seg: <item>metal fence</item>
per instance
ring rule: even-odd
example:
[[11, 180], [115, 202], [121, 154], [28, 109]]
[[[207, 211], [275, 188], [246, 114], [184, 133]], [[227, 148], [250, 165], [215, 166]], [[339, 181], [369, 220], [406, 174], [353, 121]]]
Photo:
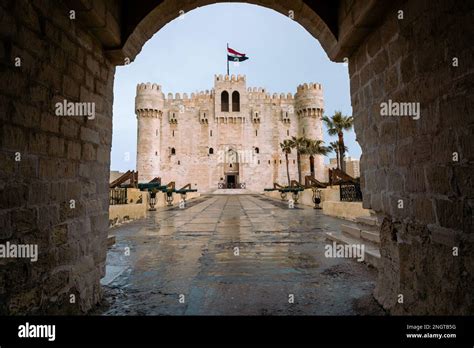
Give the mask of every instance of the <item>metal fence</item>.
[[126, 204], [128, 203], [127, 194], [127, 189], [125, 188], [112, 188], [111, 190], [110, 188], [109, 200], [109, 204], [112, 205]]
[[362, 193], [360, 188], [360, 184], [356, 183], [352, 184], [341, 184], [340, 187], [340, 199], [341, 201], [352, 202], [362, 201]]

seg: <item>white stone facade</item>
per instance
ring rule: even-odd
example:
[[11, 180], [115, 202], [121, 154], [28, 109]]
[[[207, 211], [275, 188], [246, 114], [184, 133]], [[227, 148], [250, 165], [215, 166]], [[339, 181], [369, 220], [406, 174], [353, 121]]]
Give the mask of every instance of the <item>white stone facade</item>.
[[[311, 83], [298, 86], [296, 94], [269, 95], [264, 88], [247, 88], [245, 76], [215, 75], [213, 90], [190, 95], [170, 94], [165, 98], [160, 85], [150, 83], [137, 85], [136, 110], [138, 122], [137, 167], [140, 182], [146, 182], [156, 177], [161, 177], [164, 184], [175, 180], [177, 188], [189, 183], [201, 192], [216, 191], [220, 182], [226, 187], [239, 187], [244, 183], [246, 189], [257, 192], [263, 191], [264, 187], [272, 187], [274, 182], [287, 185], [285, 156], [282, 152], [279, 143], [294, 136], [305, 136], [312, 139], [323, 139], [321, 118], [324, 111], [323, 93], [321, 85]], [[289, 170], [291, 179], [298, 180], [296, 157], [296, 153], [294, 149], [289, 156]], [[318, 180], [323, 180], [323, 156], [314, 156], [314, 174]], [[311, 174], [310, 161], [308, 156], [302, 156], [302, 178]]]

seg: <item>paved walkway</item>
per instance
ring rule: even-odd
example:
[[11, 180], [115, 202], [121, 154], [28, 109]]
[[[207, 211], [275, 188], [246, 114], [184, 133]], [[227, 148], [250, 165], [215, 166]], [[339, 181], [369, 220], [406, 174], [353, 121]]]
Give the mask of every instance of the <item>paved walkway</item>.
[[[325, 245], [330, 243], [324, 239], [323, 232], [338, 230], [341, 220], [326, 216], [310, 207], [298, 206], [291, 210], [282, 202], [257, 195], [226, 196], [208, 196], [189, 202], [185, 209], [167, 208], [151, 213], [147, 219], [130, 223], [113, 229], [117, 242], [108, 254], [106, 276], [103, 280], [108, 307], [103, 313], [110, 315], [326, 315], [380, 314], [380, 309], [374, 304], [371, 296], [376, 278], [376, 271], [353, 260], [328, 258], [324, 257]], [[125, 254], [130, 247], [130, 255]]]

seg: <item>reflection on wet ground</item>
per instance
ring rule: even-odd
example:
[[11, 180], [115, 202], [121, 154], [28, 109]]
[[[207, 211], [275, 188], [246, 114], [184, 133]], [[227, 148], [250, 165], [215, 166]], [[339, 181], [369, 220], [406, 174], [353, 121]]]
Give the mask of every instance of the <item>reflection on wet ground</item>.
[[105, 298], [109, 305], [102, 313], [108, 315], [329, 315], [382, 314], [371, 297], [376, 277], [376, 270], [353, 260], [325, 258], [324, 254], [326, 241], [322, 232], [339, 230], [342, 220], [323, 215], [320, 211], [304, 206], [291, 209], [279, 201], [256, 195], [223, 195], [219, 196], [205, 196], [189, 203], [185, 209], [165, 208], [156, 212], [150, 212], [147, 219], [134, 222], [113, 229], [117, 242], [108, 252], [106, 277], [102, 280], [105, 290]]

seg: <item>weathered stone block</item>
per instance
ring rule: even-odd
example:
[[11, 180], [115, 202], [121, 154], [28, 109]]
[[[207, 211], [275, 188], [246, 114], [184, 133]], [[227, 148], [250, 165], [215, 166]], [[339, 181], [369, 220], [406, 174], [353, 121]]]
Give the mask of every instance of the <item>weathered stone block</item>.
[[16, 209], [11, 212], [11, 223], [14, 230], [21, 233], [24, 232], [29, 231], [35, 228], [37, 224], [38, 213], [36, 208], [27, 208], [23, 209]]
[[437, 219], [440, 226], [443, 227], [461, 230], [463, 229], [463, 204], [461, 200], [436, 199], [435, 202]]

